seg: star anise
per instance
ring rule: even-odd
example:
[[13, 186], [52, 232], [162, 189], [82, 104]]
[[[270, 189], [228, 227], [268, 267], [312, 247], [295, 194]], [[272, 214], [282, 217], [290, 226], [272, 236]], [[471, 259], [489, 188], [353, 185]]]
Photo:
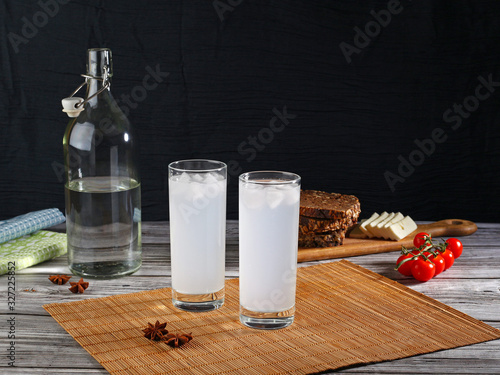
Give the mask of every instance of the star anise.
[[193, 338], [190, 332], [190, 334], [176, 334], [170, 333], [166, 335], [165, 334], [163, 341], [168, 345], [172, 347], [178, 347], [185, 344], [193, 339]]
[[60, 275], [50, 275], [48, 279], [53, 283], [55, 284], [62, 285], [67, 283], [71, 277], [72, 276]]
[[167, 323], [161, 323], [157, 320], [155, 324], [154, 325], [148, 322], [148, 327], [142, 330], [145, 333], [144, 336], [145, 337], [152, 340], [158, 341], [164, 338], [164, 335], [168, 333], [168, 330], [165, 328]]
[[68, 289], [73, 293], [84, 293], [84, 291], [88, 288], [89, 284], [88, 282], [84, 282], [83, 278], [82, 278], [77, 282], [70, 282], [71, 287]]

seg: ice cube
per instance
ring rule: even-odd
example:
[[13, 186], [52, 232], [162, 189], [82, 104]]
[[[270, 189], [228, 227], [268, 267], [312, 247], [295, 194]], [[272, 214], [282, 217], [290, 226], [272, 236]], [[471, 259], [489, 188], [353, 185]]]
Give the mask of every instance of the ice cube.
[[205, 183], [210, 184], [215, 183], [219, 181], [218, 177], [216, 173], [211, 172], [207, 174], [206, 175], [204, 181]]
[[177, 179], [176, 180], [181, 183], [189, 183], [191, 180], [189, 175], [185, 172], [184, 172], [179, 175], [177, 175]]
[[266, 202], [268, 206], [272, 209], [274, 209], [280, 205], [284, 199], [285, 195], [283, 191], [278, 189], [274, 187], [267, 187], [266, 190]]
[[300, 199], [300, 190], [297, 185], [298, 184], [284, 184], [282, 185], [277, 185], [276, 188], [281, 191], [284, 195], [284, 200], [287, 205], [292, 205], [297, 203]]
[[206, 207], [208, 203], [208, 199], [205, 196], [205, 185], [201, 183], [195, 182], [191, 182], [185, 192], [186, 201], [189, 205], [198, 209], [202, 209]]
[[190, 178], [188, 174], [186, 173], [181, 173], [183, 174], [171, 176], [169, 180], [169, 188], [170, 194], [177, 195], [182, 195], [185, 188], [185, 184], [189, 183], [190, 182]]
[[216, 181], [215, 182], [205, 183], [204, 186], [204, 192], [205, 196], [211, 199], [218, 197], [218, 196], [224, 192], [225, 185], [224, 182]]
[[240, 200], [244, 206], [250, 209], [258, 209], [262, 207], [265, 203], [265, 192], [261, 186], [254, 184], [243, 184], [240, 189]]
[[204, 181], [204, 177], [201, 175], [197, 173], [196, 174], [192, 174], [191, 176], [191, 180], [195, 182], [202, 182]]
[[297, 204], [300, 200], [300, 191], [297, 187], [293, 188], [293, 185], [288, 191], [284, 192], [285, 196], [285, 200], [286, 204], [291, 205]]
[[244, 182], [240, 182], [240, 183], [245, 190], [260, 190], [264, 189], [264, 186], [260, 184], [250, 183]]

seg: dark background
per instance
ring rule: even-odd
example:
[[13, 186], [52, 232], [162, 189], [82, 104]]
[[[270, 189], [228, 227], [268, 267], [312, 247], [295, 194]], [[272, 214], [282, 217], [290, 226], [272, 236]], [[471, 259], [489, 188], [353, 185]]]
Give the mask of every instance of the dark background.
[[[360, 198], [363, 218], [375, 211], [400, 211], [419, 220], [458, 218], [480, 221], [500, 221], [500, 2], [475, 0], [369, 1], [188, 0], [182, 1], [66, 0], [0, 1], [0, 219], [50, 207], [64, 208], [62, 138], [68, 119], [61, 111], [60, 100], [70, 94], [82, 81], [87, 47], [107, 47], [113, 50], [114, 72], [112, 91], [116, 99], [136, 93], [128, 106], [129, 116], [140, 138], [143, 220], [164, 220], [168, 219], [167, 166], [170, 161], [187, 158], [208, 158], [229, 162], [228, 218], [237, 218], [237, 175], [244, 171], [264, 169], [288, 170], [302, 175], [302, 188], [354, 194]], [[144, 97], [137, 96], [148, 68], [170, 74]], [[269, 130], [274, 111], [288, 111], [288, 124], [274, 123], [279, 132]], [[418, 140], [427, 146], [425, 155], [419, 147]], [[249, 144], [253, 136], [259, 141], [256, 147]], [[441, 143], [427, 141], [434, 134]], [[361, 29], [373, 36], [358, 36]], [[340, 47], [351, 48], [347, 57]], [[392, 189], [386, 177], [392, 175]]]

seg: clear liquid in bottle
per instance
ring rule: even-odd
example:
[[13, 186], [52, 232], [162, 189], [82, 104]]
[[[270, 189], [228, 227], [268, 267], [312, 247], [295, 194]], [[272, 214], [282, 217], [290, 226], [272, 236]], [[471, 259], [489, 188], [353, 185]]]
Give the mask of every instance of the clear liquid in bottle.
[[133, 272], [141, 266], [141, 252], [140, 185], [136, 180], [105, 176], [107, 177], [89, 177], [72, 181], [65, 189], [66, 199], [69, 266], [72, 272], [81, 276], [107, 277], [111, 275], [117, 277]]

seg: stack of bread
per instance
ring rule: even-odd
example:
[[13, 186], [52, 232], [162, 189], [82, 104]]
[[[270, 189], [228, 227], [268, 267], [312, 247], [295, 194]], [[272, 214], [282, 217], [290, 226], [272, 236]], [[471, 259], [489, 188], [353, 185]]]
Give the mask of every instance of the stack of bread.
[[352, 195], [348, 195], [311, 190], [301, 191], [300, 206], [299, 229], [299, 247], [307, 248], [330, 247], [342, 245], [348, 229], [357, 223], [360, 212], [360, 203], [357, 197]]

